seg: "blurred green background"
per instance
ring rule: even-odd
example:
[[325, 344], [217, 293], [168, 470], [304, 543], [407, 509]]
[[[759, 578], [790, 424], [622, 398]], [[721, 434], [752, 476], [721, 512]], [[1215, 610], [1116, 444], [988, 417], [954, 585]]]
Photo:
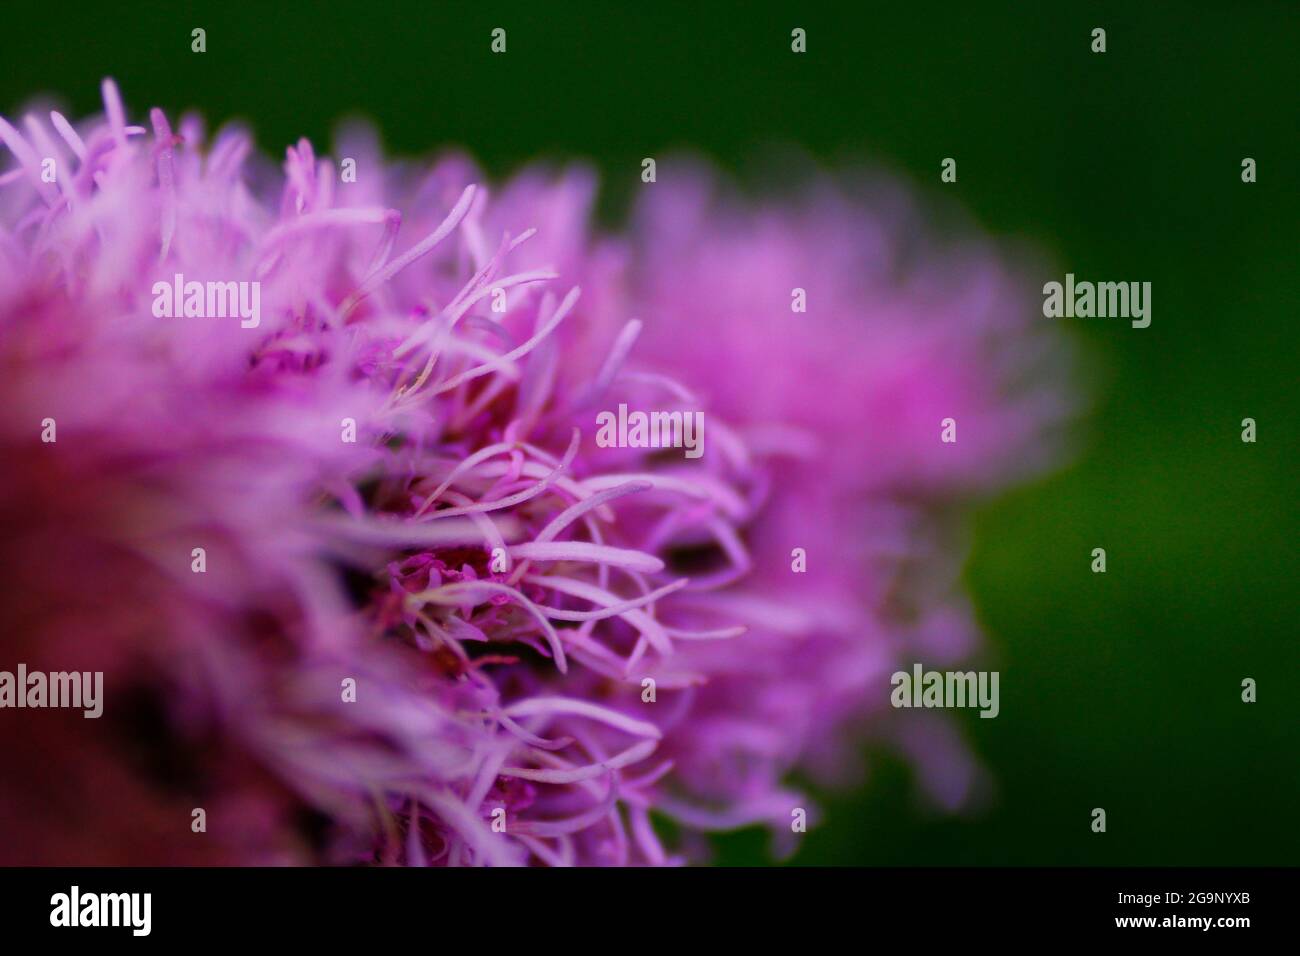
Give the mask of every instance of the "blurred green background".
[[[341, 114], [371, 116], [392, 151], [416, 155], [448, 143], [464, 146], [498, 176], [537, 156], [588, 158], [605, 172], [604, 214], [615, 219], [637, 185], [641, 158], [685, 146], [741, 171], [769, 146], [796, 145], [829, 164], [878, 163], [961, 205], [989, 232], [1041, 248], [1051, 275], [1153, 282], [1153, 325], [1140, 331], [1121, 321], [1072, 322], [1092, 369], [1095, 397], [1080, 456], [1070, 468], [981, 510], [966, 575], [1002, 677], [1001, 717], [963, 723], [997, 785], [992, 804], [974, 816], [949, 819], [925, 809], [903, 764], [877, 753], [863, 793], [825, 797], [826, 824], [809, 835], [794, 864], [1231, 864], [1300, 862], [1300, 730], [1295, 627], [1297, 254], [1300, 250], [1296, 71], [1300, 6], [1293, 3], [827, 4], [788, 3], [174, 2], [6, 6], [0, 34], [0, 109], [12, 118], [34, 93], [55, 93], [76, 116], [99, 110], [99, 79], [116, 76], [136, 120], [148, 106], [200, 109], [212, 123], [243, 117], [274, 155], [302, 134], [325, 146]], [[719, 840], [722, 863], [765, 862], [765, 837], [748, 831]], [[959, 183], [940, 185], [939, 161], [957, 157]], [[489, 54], [489, 31], [508, 29], [508, 55]], [[808, 54], [790, 53], [790, 29], [807, 29]], [[1240, 703], [1240, 680], [1259, 681], [1259, 703]], [[1108, 574], [1090, 573], [1089, 552], [1107, 548]], [[1089, 831], [1092, 807], [1107, 808], [1108, 833]], [[1090, 31], [1107, 29], [1108, 52], [1090, 53]], [[1240, 421], [1257, 419], [1258, 443], [1240, 442]], [[190, 53], [192, 28], [207, 29], [207, 53]], [[1241, 183], [1240, 161], [1257, 159], [1258, 183]]]

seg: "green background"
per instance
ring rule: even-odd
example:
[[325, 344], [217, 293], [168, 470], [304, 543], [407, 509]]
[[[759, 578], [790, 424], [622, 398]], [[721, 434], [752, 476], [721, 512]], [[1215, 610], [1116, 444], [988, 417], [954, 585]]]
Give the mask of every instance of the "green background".
[[[981, 510], [966, 576], [1002, 675], [1000, 718], [963, 721], [997, 785], [992, 805], [973, 817], [949, 818], [925, 810], [904, 765], [877, 754], [864, 792], [826, 797], [827, 822], [808, 836], [795, 864], [1227, 864], [1300, 862], [1300, 760], [1295, 619], [1297, 253], [1300, 249], [1296, 73], [1300, 5], [1281, 3], [619, 3], [314, 2], [6, 4], [0, 31], [0, 107], [11, 119], [35, 93], [55, 93], [75, 116], [99, 110], [98, 80], [116, 76], [135, 120], [150, 106], [199, 109], [214, 123], [243, 117], [272, 154], [302, 134], [324, 146], [341, 114], [372, 117], [391, 150], [409, 155], [461, 144], [498, 176], [536, 157], [591, 159], [606, 175], [602, 214], [616, 219], [636, 185], [642, 157], [690, 147], [740, 171], [771, 146], [797, 146], [829, 164], [877, 163], [962, 206], [990, 233], [1041, 248], [1054, 274], [1153, 283], [1153, 325], [1142, 331], [1116, 321], [1069, 322], [1084, 347], [1093, 402], [1080, 453], [1071, 467]], [[722, 863], [764, 862], [765, 837], [747, 831], [719, 839]], [[960, 182], [940, 185], [939, 160], [956, 156]], [[508, 55], [489, 54], [489, 31], [508, 29]], [[789, 52], [792, 27], [808, 30], [807, 55]], [[1259, 703], [1240, 702], [1241, 678], [1259, 681]], [[1108, 574], [1090, 573], [1089, 552], [1107, 548]], [[1092, 807], [1107, 808], [1108, 833], [1089, 831]], [[1258, 160], [1258, 183], [1240, 182], [1242, 157]], [[190, 53], [190, 29], [207, 29], [207, 53]], [[1107, 29], [1108, 52], [1090, 53], [1090, 31]], [[1258, 443], [1240, 442], [1240, 421], [1257, 419]]]

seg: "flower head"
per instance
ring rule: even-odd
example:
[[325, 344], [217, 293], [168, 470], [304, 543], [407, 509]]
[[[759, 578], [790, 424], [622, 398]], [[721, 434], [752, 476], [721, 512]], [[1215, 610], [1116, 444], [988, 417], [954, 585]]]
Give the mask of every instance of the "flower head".
[[[258, 167], [248, 135], [230, 128], [209, 141], [197, 117], [130, 126], [114, 84], [104, 82], [105, 116], [76, 127], [56, 113], [0, 128], [16, 166], [0, 176], [0, 440], [8, 467], [0, 475], [4, 656], [50, 670], [104, 670], [107, 702], [100, 723], [33, 713], [30, 734], [0, 742], [4, 762], [30, 770], [0, 791], [0, 813], [23, 824], [9, 862], [293, 862], [661, 864], [703, 855], [694, 833], [761, 822], [788, 836], [792, 811], [809, 803], [788, 781], [801, 768], [833, 778], [872, 728], [915, 753], [936, 796], [955, 806], [968, 792], [974, 764], [941, 727], [895, 726], [887, 713], [887, 676], [905, 653], [966, 654], [975, 639], [953, 584], [951, 549], [926, 535], [958, 492], [1004, 482], [1060, 411], [1051, 391], [1021, 391], [1024, 319], [999, 261], [982, 251], [908, 261], [897, 244], [915, 221], [877, 214], [826, 186], [789, 208], [716, 203], [706, 172], [655, 186], [627, 241], [591, 233], [592, 177], [583, 170], [527, 170], [495, 192], [458, 156], [419, 171], [388, 165], [364, 130], [342, 139], [355, 181], [303, 141], [288, 149], [279, 174]], [[696, 461], [676, 449], [595, 442], [596, 416], [618, 407], [705, 416], [708, 450]], [[62, 817], [92, 784], [104, 811], [67, 839]], [[960, 452], [936, 442], [943, 416], [962, 421]], [[209, 811], [207, 840], [184, 840], [194, 806]], [[673, 819], [685, 838], [666, 844], [654, 816]], [[791, 288], [807, 291], [807, 314], [790, 314]]]

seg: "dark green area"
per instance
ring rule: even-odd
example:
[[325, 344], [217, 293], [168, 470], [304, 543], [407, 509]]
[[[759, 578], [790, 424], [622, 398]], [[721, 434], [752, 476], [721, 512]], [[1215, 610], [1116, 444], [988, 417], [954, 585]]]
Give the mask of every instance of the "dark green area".
[[[983, 509], [967, 576], [1002, 671], [1002, 716], [964, 722], [998, 786], [986, 812], [956, 821], [921, 809], [904, 766], [878, 755], [865, 793], [827, 801], [828, 823], [810, 835], [796, 863], [991, 863], [1178, 864], [1297, 863], [1300, 765], [1295, 618], [1297, 254], [1300, 250], [1296, 70], [1300, 7], [1285, 3], [766, 4], [313, 2], [8, 5], [0, 31], [0, 107], [11, 117], [36, 92], [57, 93], [75, 116], [97, 110], [99, 78], [115, 75], [136, 119], [146, 107], [198, 108], [214, 122], [243, 117], [275, 153], [301, 134], [325, 145], [340, 114], [371, 116], [392, 150], [413, 155], [459, 143], [499, 175], [536, 156], [590, 158], [606, 173], [606, 212], [616, 215], [637, 181], [640, 158], [685, 146], [743, 171], [770, 145], [794, 145], [829, 163], [878, 162], [963, 205], [988, 231], [1041, 248], [1054, 276], [1153, 282], [1153, 325], [1143, 331], [1105, 320], [1071, 322], [1092, 360], [1095, 404], [1080, 457], [1069, 470]], [[761, 862], [765, 842], [753, 832], [722, 839], [724, 862]], [[1110, 832], [1096, 836], [1087, 828], [1092, 806], [1106, 807]], [[808, 54], [792, 55], [788, 36], [795, 25], [808, 30]], [[508, 29], [508, 55], [489, 54], [489, 30]], [[941, 186], [938, 163], [956, 156], [960, 182]], [[1089, 551], [1107, 548], [1108, 574], [1089, 573]], [[1244, 676], [1259, 680], [1259, 703], [1239, 702]], [[1240, 182], [1242, 157], [1258, 160], [1259, 183]], [[208, 53], [190, 53], [191, 28], [207, 29]], [[1090, 30], [1107, 29], [1108, 53], [1090, 53]], [[1255, 417], [1260, 441], [1243, 445], [1239, 422]]]

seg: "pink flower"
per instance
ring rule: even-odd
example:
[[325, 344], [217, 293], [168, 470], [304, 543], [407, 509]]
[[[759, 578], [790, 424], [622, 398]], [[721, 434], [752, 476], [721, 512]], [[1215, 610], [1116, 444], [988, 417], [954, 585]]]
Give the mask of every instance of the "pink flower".
[[[1001, 485], [1041, 458], [1041, 436], [1063, 411], [1055, 389], [1017, 390], [1037, 355], [1013, 283], [991, 252], [903, 253], [916, 219], [876, 213], [824, 185], [790, 208], [715, 204], [704, 172], [655, 184], [628, 241], [594, 236], [588, 223], [595, 181], [583, 171], [528, 170], [494, 194], [458, 156], [420, 172], [389, 166], [364, 131], [343, 138], [355, 182], [303, 140], [288, 150], [280, 176], [258, 167], [246, 134], [231, 128], [208, 142], [199, 119], [129, 126], [114, 84], [104, 82], [105, 118], [75, 128], [57, 114], [0, 127], [17, 166], [0, 176], [0, 437], [3, 448], [0, 643], [7, 664], [105, 672], [104, 718], [25, 711], [23, 733], [0, 741], [0, 762], [30, 768], [0, 789], [0, 815], [23, 839], [0, 851], [3, 863], [360, 862], [423, 864], [656, 864], [703, 858], [702, 831], [765, 822], [791, 846], [791, 816], [811, 804], [787, 782], [796, 769], [842, 777], [866, 733], [891, 738], [915, 756], [931, 792], [953, 807], [969, 793], [974, 764], [944, 725], [900, 724], [888, 710], [888, 675], [904, 658], [958, 659], [974, 647], [944, 520], [956, 496]], [[704, 416], [705, 454], [596, 443], [596, 416], [621, 407]], [[666, 844], [653, 817], [674, 819], [684, 837]], [[937, 441], [943, 417], [963, 430], [955, 447]], [[790, 312], [792, 289], [806, 289], [808, 312]], [[190, 830], [195, 807], [208, 814], [202, 838]], [[93, 786], [99, 803], [87, 819], [80, 796]]]

